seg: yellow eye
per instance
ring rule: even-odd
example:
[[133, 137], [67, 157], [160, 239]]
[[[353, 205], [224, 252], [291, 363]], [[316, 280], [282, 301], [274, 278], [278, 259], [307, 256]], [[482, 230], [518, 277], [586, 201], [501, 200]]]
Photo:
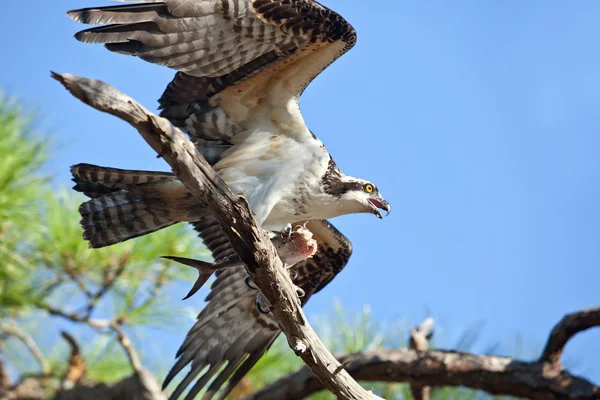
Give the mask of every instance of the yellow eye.
[[372, 193], [374, 189], [372, 184], [367, 184], [364, 186], [364, 190], [368, 193]]

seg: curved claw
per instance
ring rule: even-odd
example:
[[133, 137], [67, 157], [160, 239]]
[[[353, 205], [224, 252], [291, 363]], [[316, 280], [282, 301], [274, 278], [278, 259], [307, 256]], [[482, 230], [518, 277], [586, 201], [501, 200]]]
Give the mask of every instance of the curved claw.
[[298, 276], [298, 270], [296, 269], [291, 268], [290, 270], [289, 268], [290, 277], [293, 282]]
[[305, 297], [306, 293], [305, 292], [302, 288], [298, 287], [296, 287], [296, 292], [299, 298], [301, 298]]
[[254, 290], [258, 290], [258, 288], [254, 283], [250, 276], [247, 276], [244, 280], [244, 282], [249, 289]]
[[284, 237], [288, 240], [290, 239], [293, 231], [291, 223], [288, 223], [281, 232]]
[[271, 311], [269, 307], [268, 307], [265, 309], [264, 309], [261, 301], [262, 299], [262, 295], [263, 294], [259, 293], [256, 298], [256, 307], [260, 314], [267, 314]]

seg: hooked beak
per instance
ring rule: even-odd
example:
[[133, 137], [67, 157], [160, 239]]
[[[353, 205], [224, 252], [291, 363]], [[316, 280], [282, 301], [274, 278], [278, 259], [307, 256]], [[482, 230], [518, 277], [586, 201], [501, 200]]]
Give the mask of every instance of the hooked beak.
[[380, 219], [384, 218], [383, 217], [382, 213], [378, 210], [380, 209], [384, 210], [387, 212], [386, 217], [391, 211], [391, 206], [388, 201], [380, 197], [378, 198], [372, 198], [368, 199], [372, 212]]

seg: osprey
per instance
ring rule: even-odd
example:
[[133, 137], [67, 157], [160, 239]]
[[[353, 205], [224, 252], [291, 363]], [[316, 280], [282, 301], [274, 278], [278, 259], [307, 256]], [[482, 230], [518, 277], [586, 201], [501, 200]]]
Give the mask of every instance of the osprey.
[[[372, 182], [342, 174], [323, 144], [306, 126], [299, 109], [299, 97], [307, 85], [327, 66], [353, 46], [356, 40], [355, 30], [342, 17], [312, 0], [167, 0], [157, 2], [83, 9], [67, 12], [73, 20], [90, 24], [110, 24], [78, 32], [76, 38], [87, 43], [105, 43], [109, 50], [134, 56], [179, 70], [160, 99], [161, 115], [186, 131], [202, 153], [233, 191], [245, 195], [258, 222], [267, 230], [278, 230], [290, 223], [328, 218], [351, 213], [372, 213], [382, 218], [379, 208], [390, 212], [390, 206]], [[195, 222], [205, 218], [208, 212], [173, 175], [167, 174], [107, 169], [86, 165], [74, 166], [75, 179], [83, 178], [81, 170], [89, 171], [84, 180], [101, 184], [118, 185], [122, 191], [95, 198], [81, 207], [85, 236], [93, 247], [102, 247], [145, 234], [182, 221]], [[115, 172], [118, 182], [106, 182], [105, 177]]]
[[[346, 265], [351, 252], [350, 242], [325, 219], [349, 213], [372, 213], [382, 219], [381, 209], [390, 212], [390, 206], [372, 182], [346, 175], [341, 172], [322, 143], [306, 126], [299, 109], [299, 98], [306, 87], [318, 74], [355, 44], [355, 30], [338, 14], [312, 0], [166, 0], [70, 11], [67, 15], [79, 22], [104, 25], [79, 32], [75, 38], [87, 43], [104, 43], [109, 50], [133, 56], [178, 70], [160, 99], [161, 115], [186, 131], [202, 154], [235, 193], [244, 193], [259, 223], [267, 230], [277, 230], [289, 223], [305, 222], [317, 241], [318, 249], [314, 257], [298, 264], [298, 277], [293, 281], [306, 293], [302, 302], [321, 289]], [[78, 164], [71, 169], [77, 189], [92, 198], [80, 207], [85, 237], [92, 247], [104, 247], [184, 221], [192, 223], [217, 262], [234, 254], [226, 235], [209, 211], [193, 197], [173, 173], [125, 170]], [[224, 398], [270, 346], [280, 332], [272, 316], [259, 313], [255, 305], [256, 292], [244, 284], [245, 270], [241, 267], [222, 269], [213, 285], [206, 305], [178, 353], [178, 360], [165, 381], [165, 385], [190, 362], [193, 366], [170, 398], [176, 399], [197, 376], [203, 373], [185, 398], [190, 400], [212, 380], [203, 398], [211, 398], [227, 382], [218, 398]]]

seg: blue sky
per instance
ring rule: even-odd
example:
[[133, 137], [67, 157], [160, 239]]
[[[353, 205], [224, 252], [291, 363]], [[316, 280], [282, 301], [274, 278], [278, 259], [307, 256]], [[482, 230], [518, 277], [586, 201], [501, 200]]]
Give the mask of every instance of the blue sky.
[[[336, 297], [351, 311], [369, 303], [378, 321], [407, 320], [416, 323], [431, 313], [444, 328], [443, 345], [450, 348], [464, 329], [474, 323], [485, 321], [480, 340], [481, 349], [492, 343], [503, 343], [507, 352], [518, 333], [534, 350], [541, 348], [551, 327], [566, 313], [600, 304], [600, 131], [600, 56], [597, 50], [599, 3], [595, 1], [562, 2], [534, 1], [389, 1], [372, 7], [365, 1], [331, 0], [323, 2], [346, 17], [358, 31], [358, 46], [325, 71], [306, 91], [300, 104], [309, 126], [329, 148], [339, 166], [349, 174], [373, 180], [393, 206], [393, 213], [381, 222], [370, 215], [350, 215], [333, 221], [352, 240], [355, 252], [346, 270], [308, 305], [308, 315], [329, 312]], [[44, 120], [44, 129], [57, 137], [55, 156], [46, 171], [55, 175], [55, 185], [70, 185], [68, 166], [80, 162], [135, 169], [168, 169], [131, 128], [114, 118], [88, 108], [67, 94], [49, 75], [52, 70], [103, 79], [153, 109], [173, 71], [78, 42], [71, 37], [82, 26], [70, 21], [64, 14], [69, 9], [108, 3], [88, 0], [34, 1], [8, 1], [0, 18], [3, 60], [0, 64], [0, 88], [39, 110]], [[600, 330], [580, 334], [567, 347], [566, 357], [577, 364], [574, 371], [600, 383]]]

